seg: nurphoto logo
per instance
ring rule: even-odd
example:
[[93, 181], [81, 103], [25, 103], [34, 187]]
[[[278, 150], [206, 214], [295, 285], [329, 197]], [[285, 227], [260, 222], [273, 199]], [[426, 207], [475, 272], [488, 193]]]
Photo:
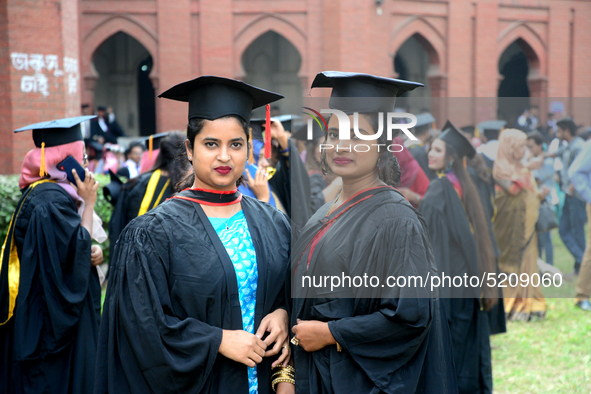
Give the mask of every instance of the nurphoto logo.
[[[417, 122], [416, 116], [412, 114], [403, 112], [389, 112], [385, 113], [381, 112], [378, 113], [379, 124], [375, 134], [362, 134], [359, 129], [359, 113], [353, 112], [353, 129], [351, 127], [349, 115], [342, 111], [334, 109], [321, 109], [320, 112], [308, 107], [302, 107], [313, 113], [303, 112], [311, 117], [307, 122], [307, 140], [313, 140], [313, 122], [316, 122], [322, 130], [326, 133], [328, 126], [322, 114], [331, 114], [337, 117], [339, 124], [338, 138], [330, 138], [324, 142], [336, 140], [342, 141], [351, 139], [351, 129], [357, 138], [364, 141], [376, 141], [382, 136], [385, 129], [387, 141], [392, 141], [392, 135], [394, 130], [400, 130], [411, 140], [415, 141], [419, 140], [408, 130], [415, 126]], [[366, 152], [370, 150], [370, 146], [377, 146], [379, 152], [381, 147], [385, 147], [391, 152], [400, 152], [405, 148], [399, 144], [356, 144], [352, 147], [355, 152]], [[322, 143], [318, 145], [320, 151], [330, 149], [351, 151], [351, 147], [342, 147], [338, 144]], [[410, 123], [399, 123], [394, 121], [400, 119], [409, 119]], [[384, 128], [384, 119], [386, 119], [386, 125]]]

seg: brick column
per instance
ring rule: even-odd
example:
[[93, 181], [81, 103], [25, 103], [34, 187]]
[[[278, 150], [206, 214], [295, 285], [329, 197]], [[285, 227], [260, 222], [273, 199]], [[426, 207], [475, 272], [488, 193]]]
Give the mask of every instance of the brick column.
[[31, 1], [17, 0], [8, 0], [0, 4], [0, 77], [2, 84], [0, 97], [3, 120], [0, 124], [0, 173], [19, 173], [24, 154], [34, 147], [30, 133], [13, 134], [14, 129], [32, 123], [76, 115], [80, 114], [80, 85], [78, 31], [78, 0], [46, 0], [33, 5]]
[[[156, 96], [176, 84], [190, 79], [197, 76], [191, 74], [191, 28], [190, 21], [191, 15], [190, 0], [157, 0], [158, 25], [158, 60], [159, 68], [157, 86], [155, 84]], [[156, 98], [156, 109], [157, 131], [163, 132], [175, 129], [180, 130], [184, 129], [187, 123], [188, 109], [187, 104], [170, 100]]]

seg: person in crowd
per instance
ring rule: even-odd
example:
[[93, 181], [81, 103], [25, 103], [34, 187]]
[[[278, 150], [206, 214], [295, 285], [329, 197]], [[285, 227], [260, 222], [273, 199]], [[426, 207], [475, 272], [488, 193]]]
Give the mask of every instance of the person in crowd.
[[280, 392], [293, 392], [292, 367], [286, 367], [289, 355], [285, 279], [289, 275], [290, 225], [286, 216], [267, 204], [239, 193], [236, 186], [241, 183], [250, 148], [249, 123], [251, 110], [284, 97], [238, 81], [214, 76], [205, 76], [173, 86], [158, 97], [189, 102], [185, 163], [192, 165], [178, 187], [183, 191], [131, 222], [120, 235], [115, 251], [104, 307], [99, 342], [95, 393], [255, 393], [266, 394], [272, 392], [272, 384]]
[[[422, 199], [427, 191], [430, 183], [429, 179], [413, 155], [408, 149], [394, 149], [393, 155], [397, 158], [401, 171], [401, 179], [397, 187], [397, 188], [413, 206], [414, 208], [418, 208]], [[399, 146], [403, 146], [403, 143], [399, 136], [392, 141]]]
[[[468, 140], [449, 120], [436, 140], [432, 143], [429, 155], [429, 167], [438, 173], [438, 178], [432, 181], [420, 207], [420, 212], [424, 215], [431, 238], [438, 271], [450, 276], [481, 276], [485, 273], [496, 273], [496, 260], [484, 210], [477, 190], [464, 164], [464, 157], [472, 158], [476, 152]], [[447, 318], [452, 337], [454, 361], [460, 393], [492, 392], [492, 371], [489, 322], [487, 313], [498, 301], [498, 289], [484, 285], [484, 289], [464, 287], [446, 290], [445, 294]]]
[[563, 242], [575, 260], [573, 274], [578, 275], [583, 256], [585, 249], [585, 235], [584, 228], [586, 216], [581, 213], [585, 211], [585, 200], [575, 188], [568, 174], [568, 170], [570, 166], [574, 161], [584, 145], [583, 139], [576, 134], [577, 128], [572, 118], [566, 117], [557, 121], [557, 125], [558, 129], [557, 136], [560, 140], [567, 143], [554, 154], [560, 156], [562, 163], [562, 168], [560, 174], [560, 188], [565, 194], [564, 203], [559, 224], [559, 233]]
[[[585, 200], [587, 204], [586, 207], [587, 218], [591, 221], [591, 140], [589, 140], [584, 145], [577, 157], [570, 166], [568, 170], [569, 177], [576, 190]], [[575, 302], [576, 306], [586, 311], [591, 311], [591, 305], [589, 301], [591, 294], [591, 232], [588, 238], [575, 288], [576, 294]]]
[[557, 122], [555, 118], [554, 117], [554, 113], [549, 111], [547, 119], [546, 126], [546, 127], [542, 129], [545, 142], [548, 144], [554, 139], [557, 131]]
[[[264, 133], [266, 133], [266, 121], [262, 119], [253, 119], [251, 122], [253, 146], [253, 161], [269, 175], [268, 184], [276, 197], [275, 201], [290, 218], [295, 229], [302, 228], [311, 215], [310, 210], [310, 184], [306, 169], [295, 143], [289, 137], [288, 132], [285, 131], [284, 126], [291, 127], [291, 116], [285, 116], [280, 120], [271, 120], [270, 124], [271, 142], [269, 153], [263, 149]], [[259, 183], [252, 174], [247, 174], [246, 182], [249, 189], [253, 182]]]
[[22, 167], [19, 184], [23, 194], [13, 215], [1, 255], [0, 280], [0, 393], [92, 393], [95, 361], [100, 313], [100, 299], [101, 293], [98, 272], [94, 267], [103, 261], [101, 246], [91, 244], [101, 225], [94, 211], [98, 186], [92, 173], [84, 170], [84, 181], [73, 171], [74, 185], [69, 180], [59, 164], [70, 155], [82, 168], [86, 160], [85, 148], [79, 124], [93, 117], [83, 116], [38, 123], [24, 127], [14, 132], [32, 130], [36, 148], [26, 154]]
[[140, 172], [140, 165], [142, 156], [144, 151], [144, 147], [143, 143], [137, 141], [130, 144], [125, 153], [126, 160], [121, 168], [117, 171], [117, 175], [122, 176], [128, 179], [132, 179], [138, 176]]
[[183, 143], [185, 139], [185, 135], [179, 132], [171, 132], [154, 139], [153, 144], [157, 146], [158, 151], [154, 165], [150, 170], [130, 180], [120, 187], [109, 224], [110, 252], [112, 257], [116, 242], [120, 234], [128, 223], [135, 218], [144, 214], [162, 203], [172, 195], [186, 170], [183, 160], [176, 160], [177, 156], [182, 155]]
[[478, 124], [478, 129], [482, 144], [476, 149], [478, 153], [482, 154], [486, 164], [492, 173], [492, 171], [494, 162], [497, 155], [499, 142], [498, 140], [501, 132], [506, 124], [506, 121], [500, 120], [491, 120], [489, 121], [485, 121]]
[[494, 230], [501, 253], [499, 260], [499, 266], [502, 272], [508, 275], [515, 274], [519, 277], [523, 273], [530, 278], [526, 285], [521, 281], [509, 283], [503, 289], [505, 311], [510, 320], [530, 321], [534, 318], [545, 318], [547, 306], [541, 287], [533, 285], [532, 276], [539, 273], [537, 262], [538, 256], [537, 236], [535, 225], [538, 219], [540, 202], [545, 199], [549, 191], [548, 189], [539, 190], [532, 172], [522, 163], [526, 150], [526, 133], [516, 129], [506, 129], [501, 135], [497, 160], [494, 165], [493, 174], [496, 185], [496, 198], [495, 202], [497, 213], [494, 225]]
[[303, 126], [292, 135], [292, 139], [299, 141], [306, 141], [305, 162], [310, 184], [310, 200], [311, 214], [315, 213], [318, 209], [328, 202], [333, 201], [341, 190], [342, 184], [342, 180], [327, 171], [327, 175], [323, 174], [320, 145], [325, 141], [324, 131], [315, 121], [312, 125], [312, 139], [306, 142], [307, 134], [307, 125]]
[[[379, 122], [378, 113], [392, 112], [396, 97], [423, 85], [416, 83], [363, 74], [326, 71], [316, 75], [312, 87], [331, 87], [330, 108], [346, 111], [351, 128], [351, 139], [339, 139], [340, 120], [334, 114], [329, 120], [326, 141], [336, 147], [325, 151], [322, 156], [323, 168], [342, 178], [343, 190], [335, 200], [322, 206], [307, 223], [292, 251], [293, 301], [291, 316], [293, 354], [296, 371], [296, 393], [308, 394], [405, 392], [414, 393], [456, 393], [457, 389], [451, 354], [451, 343], [444, 310], [439, 299], [432, 297], [421, 288], [408, 288], [389, 291], [370, 287], [345, 287], [334, 290], [303, 285], [301, 281], [307, 277], [330, 275], [342, 276], [375, 275], [385, 281], [388, 275], [434, 275], [435, 266], [426, 225], [421, 216], [394, 187], [400, 180], [400, 169], [396, 159], [386, 148], [379, 151], [376, 145], [359, 153], [354, 146], [364, 142], [353, 133], [354, 117], [358, 118], [359, 132], [366, 135], [376, 134]], [[388, 145], [385, 132], [376, 142]]]
[[[554, 188], [555, 182], [554, 158], [544, 156], [544, 137], [538, 132], [532, 132], [527, 135], [526, 144], [527, 149], [530, 154], [528, 166], [531, 170], [534, 177], [539, 188], [545, 187], [549, 191], [545, 200], [547, 204], [552, 204], [552, 197], [551, 190]], [[545, 232], [537, 232], [538, 241], [539, 257], [542, 258], [542, 252], [545, 252], [545, 262], [554, 266], [554, 253], [550, 230]]]
[[435, 119], [429, 112], [417, 115], [417, 124], [410, 131], [418, 140], [416, 141], [409, 139], [405, 142], [406, 147], [411, 153], [419, 164], [430, 181], [435, 178], [436, 174], [429, 168], [427, 154], [433, 134]]
[[108, 143], [117, 144], [117, 137], [125, 137], [125, 134], [115, 119], [111, 109], [110, 113], [104, 106], [99, 106], [97, 109], [97, 117], [91, 123], [91, 139], [101, 145]]

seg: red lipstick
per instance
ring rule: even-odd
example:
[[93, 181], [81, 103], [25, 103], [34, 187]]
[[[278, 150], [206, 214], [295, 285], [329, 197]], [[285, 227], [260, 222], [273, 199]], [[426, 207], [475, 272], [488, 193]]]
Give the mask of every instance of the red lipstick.
[[220, 166], [213, 169], [222, 175], [227, 175], [232, 169], [231, 167], [227, 166]]
[[348, 158], [344, 157], [335, 157], [333, 160], [334, 163], [338, 165], [346, 165], [352, 163], [352, 160]]

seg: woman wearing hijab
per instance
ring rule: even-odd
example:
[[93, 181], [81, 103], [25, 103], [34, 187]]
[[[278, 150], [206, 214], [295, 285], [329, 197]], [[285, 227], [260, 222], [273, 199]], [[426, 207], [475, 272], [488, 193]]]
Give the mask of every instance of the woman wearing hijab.
[[[296, 393], [316, 394], [365, 393], [456, 393], [457, 389], [451, 354], [451, 342], [443, 308], [438, 298], [432, 298], [427, 290], [415, 286], [392, 288], [371, 285], [352, 286], [346, 282], [367, 276], [384, 283], [390, 277], [426, 276], [434, 274], [434, 261], [426, 226], [421, 216], [394, 187], [400, 180], [400, 170], [396, 159], [387, 148], [378, 149], [379, 144], [386, 146], [389, 142], [385, 132], [368, 148], [359, 136], [375, 136], [386, 112], [392, 112], [396, 97], [422, 84], [362, 74], [326, 71], [317, 75], [311, 87], [333, 87], [329, 107], [346, 113], [347, 117], [333, 115], [329, 120], [326, 143], [334, 147], [323, 151], [323, 166], [342, 178], [343, 190], [336, 199], [320, 208], [304, 227], [292, 253], [293, 307], [291, 315], [293, 353], [296, 370]], [[343, 286], [310, 285], [325, 277], [343, 278]], [[351, 124], [351, 130], [345, 126], [341, 135], [342, 122]]]
[[[95, 393], [205, 393], [268, 394], [274, 385], [279, 392], [292, 389], [294, 382], [286, 365], [289, 351], [285, 288], [285, 279], [289, 273], [290, 227], [287, 216], [265, 203], [241, 194], [238, 190], [249, 154], [249, 122], [252, 109], [280, 99], [280, 95], [260, 89], [239, 81], [213, 76], [205, 76], [174, 86], [159, 96], [189, 103], [189, 120], [185, 145], [190, 171], [181, 184], [182, 191], [143, 215], [131, 221], [119, 237], [113, 257], [116, 268], [111, 270], [99, 340]], [[277, 366], [280, 370], [272, 373], [271, 368]]]
[[502, 132], [499, 141], [499, 151], [493, 167], [493, 174], [496, 184], [496, 197], [495, 202], [497, 213], [494, 225], [494, 230], [501, 253], [499, 260], [499, 269], [508, 275], [516, 274], [520, 279], [522, 274], [526, 274], [529, 279], [528, 286], [524, 286], [519, 279], [516, 286], [511, 286], [511, 282], [507, 280], [507, 287], [503, 288], [504, 302], [505, 311], [509, 319], [527, 321], [533, 317], [544, 318], [547, 307], [546, 302], [540, 287], [532, 286], [532, 274], [539, 274], [537, 263], [538, 251], [535, 225], [538, 218], [540, 201], [546, 196], [538, 190], [533, 173], [523, 165], [522, 160], [525, 154], [527, 135], [518, 129], [507, 129]]
[[[433, 142], [428, 156], [430, 168], [438, 173], [438, 177], [432, 181], [420, 207], [428, 226], [438, 270], [442, 274], [451, 277], [481, 277], [486, 273], [496, 273], [496, 261], [487, 223], [478, 192], [464, 164], [464, 157], [473, 157], [476, 152], [467, 138], [448, 121], [444, 127], [442, 133]], [[492, 372], [488, 317], [487, 313], [497, 301], [498, 291], [495, 287], [483, 286], [483, 293], [479, 287], [467, 287], [451, 288], [447, 287], [444, 292], [448, 321], [453, 343], [453, 355], [459, 389], [459, 393], [492, 393]]]
[[45, 122], [27, 126], [16, 131], [32, 130], [36, 148], [26, 153], [19, 181], [23, 194], [12, 217], [7, 238], [2, 249], [0, 272], [0, 357], [0, 393], [91, 393], [93, 388], [92, 376], [94, 372], [100, 310], [100, 286], [97, 270], [92, 267], [102, 262], [102, 251], [98, 245], [91, 245], [93, 230], [100, 225], [94, 210], [98, 185], [92, 173], [86, 170], [83, 182], [74, 171], [75, 186], [68, 181], [66, 172], [59, 170], [57, 165], [70, 155], [82, 166], [87, 159], [79, 123], [94, 117], [87, 116]]

